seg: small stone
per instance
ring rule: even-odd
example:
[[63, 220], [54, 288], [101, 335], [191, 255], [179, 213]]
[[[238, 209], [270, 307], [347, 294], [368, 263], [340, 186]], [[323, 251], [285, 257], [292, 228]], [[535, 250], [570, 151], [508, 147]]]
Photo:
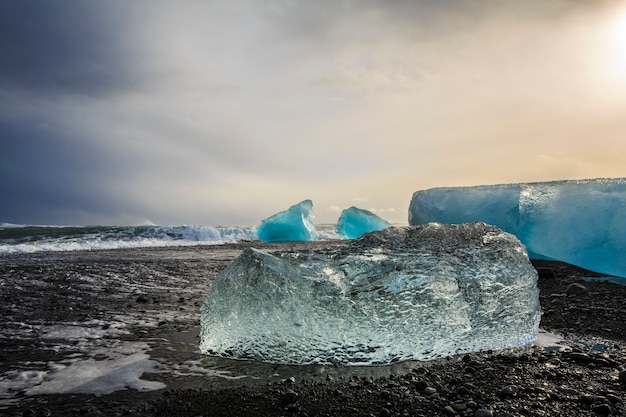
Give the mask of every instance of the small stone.
[[626, 370], [623, 370], [619, 372], [619, 379], [620, 383], [624, 386], [626, 386]]
[[283, 404], [289, 405], [294, 403], [298, 401], [299, 396], [295, 391], [291, 390], [287, 390], [283, 395], [282, 400]]
[[449, 415], [455, 415], [456, 413], [452, 406], [449, 405], [444, 408], [444, 412]]
[[414, 387], [418, 390], [420, 391], [424, 391], [428, 386], [428, 384], [426, 381], [420, 380], [415, 380], [411, 382]]
[[455, 412], [463, 412], [467, 409], [467, 405], [462, 403], [456, 403], [458, 404], [453, 404], [452, 407]]
[[570, 356], [568, 357], [576, 362], [583, 363], [590, 363], [592, 360], [590, 356], [588, 354], [580, 352], [572, 352], [567, 356]]
[[391, 393], [387, 390], [383, 390], [379, 393], [379, 397], [384, 400], [386, 400], [390, 398], [391, 397]]
[[586, 294], [588, 290], [586, 289], [588, 288], [583, 285], [578, 283], [573, 283], [568, 286], [566, 290], [566, 294], [571, 295], [579, 295]]
[[609, 393], [606, 395], [606, 399], [613, 404], [617, 404], [622, 402], [622, 398], [617, 395], [612, 393]]
[[512, 397], [516, 396], [519, 390], [517, 386], [515, 385], [509, 385], [502, 388], [501, 392], [502, 396], [511, 397]]
[[592, 395], [586, 394], [584, 394], [580, 396], [580, 402], [586, 404], [592, 404], [594, 403], [595, 397]]
[[433, 387], [429, 387], [431, 386], [424, 388], [424, 394], [428, 396], [435, 394], [438, 391]]
[[557, 358], [551, 358], [546, 362], [546, 366], [552, 368], [559, 368], [561, 365], [561, 361]]
[[604, 417], [612, 415], [612, 410], [609, 404], [601, 404], [596, 406], [592, 407], [592, 411], [597, 414]]
[[136, 299], [135, 301], [138, 303], [148, 303], [148, 299], [143, 295], [139, 295]]
[[491, 410], [485, 409], [479, 409], [474, 413], [474, 417], [493, 417], [493, 414]]

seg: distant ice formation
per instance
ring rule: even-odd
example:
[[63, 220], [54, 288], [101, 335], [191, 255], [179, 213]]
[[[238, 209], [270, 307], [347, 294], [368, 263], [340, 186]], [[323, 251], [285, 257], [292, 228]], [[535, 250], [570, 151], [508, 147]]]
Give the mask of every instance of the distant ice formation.
[[305, 241], [317, 240], [318, 236], [314, 223], [313, 204], [311, 200], [304, 200], [286, 210], [273, 215], [261, 221], [256, 230], [256, 234], [259, 239], [265, 242]]
[[466, 352], [509, 347], [528, 344], [536, 338], [541, 313], [538, 299], [537, 274], [528, 259], [525, 248], [516, 237], [495, 227], [481, 223], [446, 225], [432, 223], [427, 225], [386, 229], [370, 233], [335, 247], [302, 252], [292, 251], [268, 253], [248, 248], [216, 278], [201, 309], [201, 352], [208, 354], [290, 364], [381, 364], [410, 359], [425, 360]]
[[510, 233], [514, 234], [526, 245], [531, 258], [559, 260], [598, 272], [626, 278], [626, 178], [613, 179], [571, 180], [562, 181], [427, 189], [414, 193], [409, 207], [409, 224], [414, 225], [432, 222], [448, 223], [452, 224], [479, 221], [495, 225]]
[[391, 224], [370, 211], [355, 207], [351, 207], [342, 211], [340, 216], [336, 225], [336, 231], [340, 238], [345, 239], [354, 239], [359, 237], [366, 233], [373, 231], [381, 230], [392, 226]]

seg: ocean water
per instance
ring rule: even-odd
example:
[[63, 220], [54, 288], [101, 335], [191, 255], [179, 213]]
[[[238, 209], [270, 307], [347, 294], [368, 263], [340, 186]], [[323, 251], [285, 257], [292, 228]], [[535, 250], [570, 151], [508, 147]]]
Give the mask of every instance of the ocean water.
[[[25, 253], [32, 253], [46, 251], [63, 251], [96, 250], [151, 247], [192, 246], [196, 245], [219, 244], [254, 240], [258, 240], [254, 227], [248, 226], [214, 226], [192, 225], [168, 226], [152, 225], [130, 226], [57, 226], [35, 225], [19, 225], [3, 223], [0, 226], [0, 254]], [[318, 230], [321, 240], [337, 239], [333, 225], [319, 225]]]

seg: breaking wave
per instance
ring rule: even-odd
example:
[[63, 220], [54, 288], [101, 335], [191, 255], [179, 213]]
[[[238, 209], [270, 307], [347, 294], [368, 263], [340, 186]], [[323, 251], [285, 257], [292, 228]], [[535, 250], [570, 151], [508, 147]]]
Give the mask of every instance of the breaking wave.
[[146, 247], [171, 246], [187, 246], [203, 244], [218, 244], [257, 239], [254, 227], [220, 226], [71, 226], [42, 226], [9, 224], [3, 223], [0, 227], [0, 254], [21, 253], [30, 253], [44, 251], [60, 251], [95, 250]]

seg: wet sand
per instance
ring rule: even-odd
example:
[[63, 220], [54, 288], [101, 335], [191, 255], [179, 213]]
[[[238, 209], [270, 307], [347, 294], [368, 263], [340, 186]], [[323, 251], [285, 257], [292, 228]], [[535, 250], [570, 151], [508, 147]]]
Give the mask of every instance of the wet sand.
[[[563, 336], [564, 341], [500, 351], [484, 352], [427, 362], [407, 362], [381, 367], [303, 367], [276, 365], [203, 356], [197, 352], [199, 309], [214, 277], [236, 257], [243, 248], [250, 245], [264, 250], [303, 249], [332, 245], [337, 242], [315, 242], [292, 244], [263, 244], [255, 241], [229, 245], [80, 252], [43, 253], [0, 257], [0, 310], [3, 320], [0, 326], [0, 414], [9, 416], [64, 415], [136, 415], [187, 416], [210, 415], [329, 415], [401, 415], [483, 416], [625, 415], [626, 371], [626, 287], [606, 282], [587, 282], [581, 278], [601, 276], [560, 262], [534, 261], [540, 273], [539, 286], [543, 311], [541, 328]], [[91, 374], [81, 379], [76, 375]]]

